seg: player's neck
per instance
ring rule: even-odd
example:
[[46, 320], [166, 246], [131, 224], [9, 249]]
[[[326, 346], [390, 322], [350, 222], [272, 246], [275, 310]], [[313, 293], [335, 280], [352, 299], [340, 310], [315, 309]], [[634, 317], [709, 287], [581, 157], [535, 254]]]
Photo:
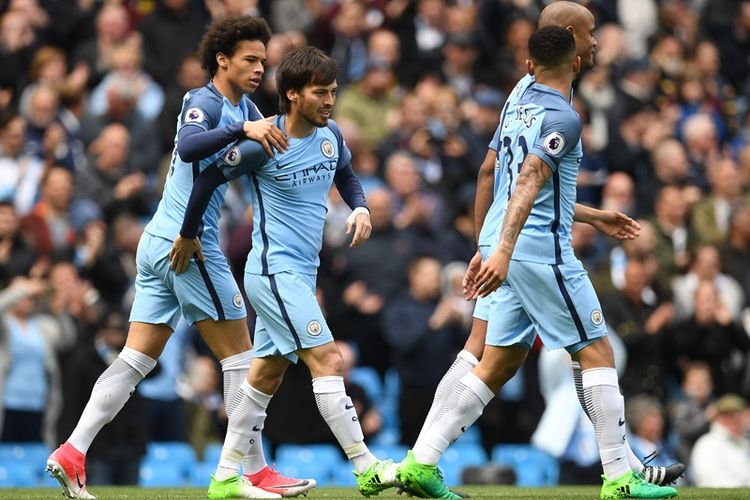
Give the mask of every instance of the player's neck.
[[226, 77], [220, 73], [214, 75], [212, 80], [213, 84], [217, 91], [225, 97], [235, 106], [237, 106], [243, 94], [240, 90], [236, 89]]
[[300, 138], [308, 136], [314, 132], [315, 126], [306, 119], [304, 117], [301, 113], [297, 113], [290, 111], [286, 116], [284, 127], [286, 133], [289, 137]]
[[571, 91], [572, 81], [568, 76], [560, 76], [550, 73], [540, 73], [535, 76], [536, 82], [558, 91], [564, 96], [569, 96]]

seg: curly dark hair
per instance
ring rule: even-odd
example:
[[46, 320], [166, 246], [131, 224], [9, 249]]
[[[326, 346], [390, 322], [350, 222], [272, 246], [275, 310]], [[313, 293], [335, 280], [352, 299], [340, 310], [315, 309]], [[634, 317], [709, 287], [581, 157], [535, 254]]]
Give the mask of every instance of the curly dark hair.
[[267, 46], [271, 36], [271, 31], [267, 23], [263, 18], [248, 16], [229, 16], [212, 23], [202, 38], [198, 51], [198, 57], [204, 70], [212, 77], [217, 73], [218, 65], [215, 55], [222, 53], [228, 56], [232, 55], [241, 41], [248, 40], [253, 41], [258, 40]]
[[290, 108], [290, 102], [286, 95], [287, 90], [295, 90], [300, 91], [307, 85], [329, 85], [336, 80], [338, 73], [338, 64], [321, 50], [314, 47], [306, 46], [294, 49], [287, 53], [278, 68], [276, 77], [279, 100], [279, 107], [282, 112], [288, 112]]
[[568, 59], [576, 50], [575, 40], [572, 34], [566, 29], [556, 26], [547, 26], [536, 31], [530, 38], [528, 44], [531, 59], [543, 66], [549, 68], [556, 67]]

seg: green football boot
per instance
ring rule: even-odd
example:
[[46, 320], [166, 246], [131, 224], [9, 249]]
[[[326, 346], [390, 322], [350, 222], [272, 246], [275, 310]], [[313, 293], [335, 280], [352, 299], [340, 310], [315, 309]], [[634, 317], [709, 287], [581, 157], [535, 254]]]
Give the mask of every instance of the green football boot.
[[602, 478], [604, 482], [599, 495], [601, 500], [629, 498], [652, 499], [671, 498], [677, 496], [678, 492], [677, 489], [669, 486], [660, 486], [646, 482], [641, 474], [630, 471], [619, 478], [611, 481], [604, 476]]
[[395, 486], [395, 474], [396, 466], [392, 460], [377, 460], [370, 465], [366, 471], [360, 474], [354, 471], [357, 481], [357, 486], [358, 490], [363, 496], [368, 497], [376, 495], [384, 490]]
[[210, 499], [250, 498], [281, 498], [281, 495], [263, 490], [254, 486], [243, 476], [234, 476], [222, 481], [217, 480], [211, 474], [211, 481], [206, 495]]
[[439, 468], [435, 465], [418, 464], [411, 449], [405, 458], [398, 467], [396, 474], [396, 481], [403, 491], [409, 494], [424, 498], [436, 498], [459, 499], [463, 497], [451, 491], [445, 486], [442, 474]]

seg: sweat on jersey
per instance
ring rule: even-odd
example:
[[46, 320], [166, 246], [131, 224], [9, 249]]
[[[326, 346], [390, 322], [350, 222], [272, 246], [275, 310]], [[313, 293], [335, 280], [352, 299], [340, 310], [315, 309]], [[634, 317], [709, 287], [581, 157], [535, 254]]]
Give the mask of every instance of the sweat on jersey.
[[479, 246], [489, 248], [488, 254], [493, 253], [499, 242], [500, 228], [525, 157], [529, 153], [539, 156], [554, 174], [538, 193], [530, 214], [520, 233], [512, 259], [548, 264], [562, 264], [576, 259], [570, 241], [576, 198], [576, 179], [582, 156], [580, 119], [565, 96], [552, 88], [534, 81], [532, 77], [525, 77], [516, 87], [504, 106], [500, 123], [490, 146], [498, 152], [495, 170], [494, 199], [479, 235]]
[[[144, 229], [148, 233], [171, 241], [177, 236], [180, 230], [193, 184], [203, 170], [220, 156], [227, 145], [244, 136], [242, 126], [246, 120], [254, 121], [263, 118], [256, 106], [247, 96], [243, 96], [236, 107], [216, 89], [211, 82], [204, 87], [187, 92], [183, 98], [182, 109], [177, 121], [177, 130], [170, 168], [163, 192], [162, 198], [152, 219]], [[212, 194], [201, 229], [203, 245], [219, 245], [218, 224], [227, 186], [222, 186]], [[202, 139], [196, 140], [195, 132], [204, 132]], [[204, 151], [218, 151], [203, 158]], [[184, 161], [184, 156], [193, 161]]]
[[[180, 235], [191, 240], [197, 236], [203, 215], [215, 189], [228, 181], [247, 175], [254, 189], [252, 250], [248, 256], [245, 272], [252, 274], [271, 275], [286, 271], [294, 271], [306, 274], [316, 274], [318, 266], [325, 219], [328, 208], [328, 193], [333, 182], [350, 208], [367, 207], [361, 184], [351, 168], [351, 154], [335, 122], [329, 119], [327, 127], [317, 127], [310, 135], [300, 138], [289, 138], [288, 150], [269, 158], [260, 144], [251, 140], [243, 140], [230, 148], [198, 177], [190, 197]], [[275, 122], [283, 131], [286, 115], [280, 115]]]

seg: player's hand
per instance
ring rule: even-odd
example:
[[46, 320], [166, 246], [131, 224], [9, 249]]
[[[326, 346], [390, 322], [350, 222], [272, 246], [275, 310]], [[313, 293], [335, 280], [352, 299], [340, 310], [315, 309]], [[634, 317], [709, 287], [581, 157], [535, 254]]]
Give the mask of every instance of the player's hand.
[[354, 210], [349, 216], [346, 223], [346, 234], [350, 235], [354, 227], [354, 233], [350, 247], [357, 247], [369, 239], [372, 229], [369, 211], [358, 211]]
[[476, 278], [476, 290], [472, 298], [482, 297], [486, 297], [502, 285], [507, 276], [510, 260], [510, 258], [497, 251], [492, 254], [482, 266]]
[[636, 238], [640, 235], [641, 227], [639, 223], [620, 211], [614, 210], [601, 210], [597, 217], [589, 223], [602, 233], [610, 237], [620, 240], [631, 240]]
[[481, 254], [478, 250], [470, 261], [462, 283], [462, 289], [463, 295], [466, 300], [471, 300], [475, 295], [477, 287], [477, 283], [476, 278], [478, 273], [481, 268], [482, 260]]
[[257, 121], [245, 121], [243, 127], [244, 132], [246, 137], [260, 143], [270, 158], [274, 156], [274, 148], [278, 151], [283, 153], [287, 150], [288, 144], [288, 138], [272, 121], [277, 117], [273, 116]]
[[176, 274], [180, 274], [186, 270], [193, 255], [196, 255], [199, 260], [203, 262], [205, 258], [202, 251], [202, 246], [199, 238], [191, 239], [186, 239], [178, 235], [175, 239], [169, 254], [169, 258], [171, 262], [170, 267]]

